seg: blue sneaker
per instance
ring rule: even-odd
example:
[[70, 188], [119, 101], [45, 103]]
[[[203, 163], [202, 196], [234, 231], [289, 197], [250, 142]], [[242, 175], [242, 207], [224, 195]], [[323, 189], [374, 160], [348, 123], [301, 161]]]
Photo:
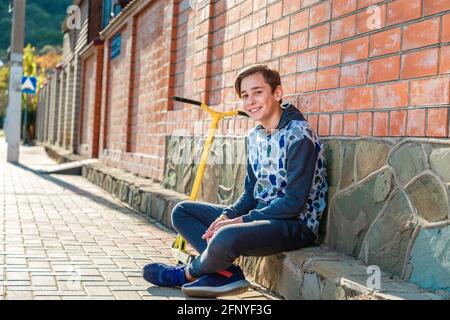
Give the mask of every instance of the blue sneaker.
[[180, 287], [188, 282], [185, 275], [185, 270], [186, 266], [172, 266], [160, 263], [153, 263], [146, 265], [143, 269], [143, 278], [147, 281], [157, 286], [164, 287]]
[[207, 297], [211, 298], [221, 296], [238, 295], [244, 293], [248, 290], [250, 283], [244, 279], [245, 277], [240, 267], [233, 265], [225, 271], [219, 273], [204, 275], [195, 281], [182, 286], [182, 292], [189, 296], [196, 297]]

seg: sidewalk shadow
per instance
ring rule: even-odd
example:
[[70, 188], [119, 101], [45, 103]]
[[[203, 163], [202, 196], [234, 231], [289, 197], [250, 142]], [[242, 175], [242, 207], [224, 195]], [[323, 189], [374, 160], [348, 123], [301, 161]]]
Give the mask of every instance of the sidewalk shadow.
[[[95, 201], [97, 203], [105, 206], [111, 209], [121, 209], [126, 208], [128, 211], [129, 209], [125, 207], [99, 196], [94, 195], [88, 191], [82, 189], [72, 184], [66, 182], [51, 175], [43, 173], [39, 173], [27, 166], [19, 163], [12, 164], [19, 168], [32, 173], [37, 176], [57, 185], [73, 192], [78, 195], [88, 198]], [[130, 213], [136, 214], [136, 213], [130, 210]]]

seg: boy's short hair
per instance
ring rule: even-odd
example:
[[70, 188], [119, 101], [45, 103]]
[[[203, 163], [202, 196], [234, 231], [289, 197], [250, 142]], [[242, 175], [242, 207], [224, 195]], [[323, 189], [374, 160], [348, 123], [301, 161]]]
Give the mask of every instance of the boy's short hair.
[[277, 86], [281, 85], [281, 81], [280, 76], [278, 71], [266, 65], [262, 64], [255, 64], [250, 66], [249, 66], [240, 71], [236, 78], [235, 83], [235, 90], [239, 98], [241, 98], [241, 83], [243, 79], [251, 75], [258, 73], [262, 74], [266, 83], [270, 85], [272, 90], [272, 95], [277, 87]]

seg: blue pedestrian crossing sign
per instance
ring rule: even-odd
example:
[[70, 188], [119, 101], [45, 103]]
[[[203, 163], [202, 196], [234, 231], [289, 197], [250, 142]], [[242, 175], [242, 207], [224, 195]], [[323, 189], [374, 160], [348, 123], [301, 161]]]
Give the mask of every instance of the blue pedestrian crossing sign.
[[22, 79], [22, 92], [26, 94], [36, 94], [37, 84], [37, 78], [32, 76], [28, 77], [27, 76], [23, 76]]

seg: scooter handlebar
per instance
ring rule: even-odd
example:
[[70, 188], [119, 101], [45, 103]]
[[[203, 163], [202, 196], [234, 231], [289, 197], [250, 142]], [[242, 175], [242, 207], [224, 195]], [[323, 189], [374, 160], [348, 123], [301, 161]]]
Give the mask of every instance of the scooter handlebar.
[[174, 101], [190, 104], [200, 106], [202, 105], [202, 103], [198, 101], [193, 100], [180, 97], [175, 96], [172, 98]]
[[[190, 104], [198, 106], [202, 106], [202, 103], [198, 101], [193, 100], [180, 97], [176, 96], [175, 96], [171, 98], [173, 99], [172, 100], [179, 102], [184, 103]], [[249, 117], [246, 113], [242, 111], [238, 111], [238, 115], [242, 116]]]

